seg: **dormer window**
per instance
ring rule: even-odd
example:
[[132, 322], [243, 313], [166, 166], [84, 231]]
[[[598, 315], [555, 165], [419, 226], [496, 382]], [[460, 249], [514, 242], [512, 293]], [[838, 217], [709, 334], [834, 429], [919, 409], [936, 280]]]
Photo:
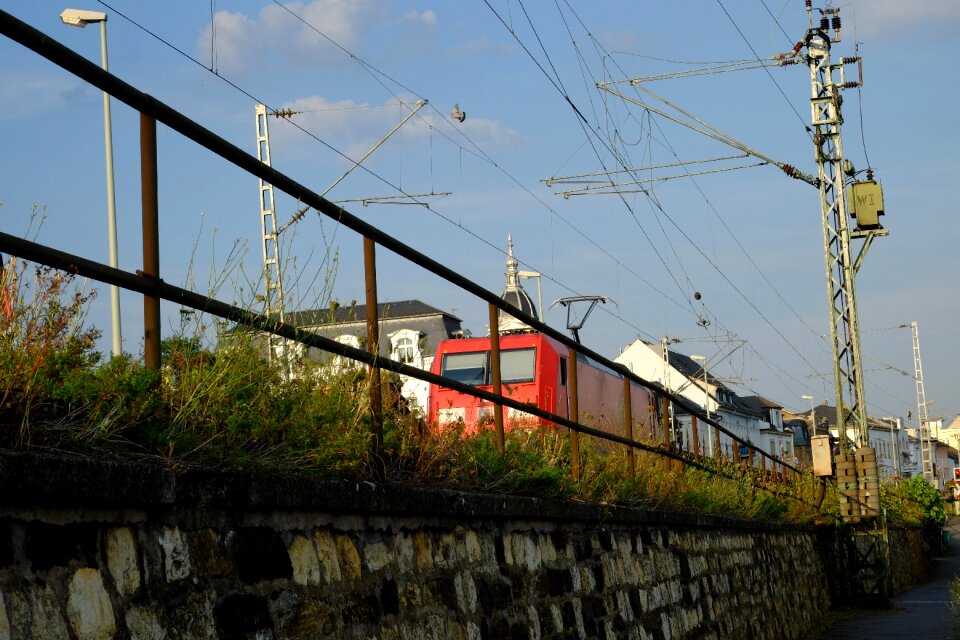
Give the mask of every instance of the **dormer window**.
[[391, 346], [390, 358], [396, 361], [413, 366], [422, 367], [422, 354], [420, 348], [421, 332], [409, 329], [401, 329], [394, 332], [389, 335]]
[[409, 364], [413, 363], [416, 351], [416, 347], [411, 339], [407, 337], [404, 337], [396, 342], [394, 346], [394, 352], [398, 361], [405, 364]]

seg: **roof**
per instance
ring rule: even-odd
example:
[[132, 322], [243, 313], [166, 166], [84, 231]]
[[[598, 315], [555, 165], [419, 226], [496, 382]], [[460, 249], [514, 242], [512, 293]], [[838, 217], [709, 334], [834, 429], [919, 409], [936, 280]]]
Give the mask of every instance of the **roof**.
[[[366, 322], [366, 304], [353, 304], [349, 306], [337, 306], [332, 308], [296, 311], [285, 313], [285, 321], [298, 327], [317, 326], [331, 326], [339, 324]], [[410, 318], [429, 316], [446, 316], [460, 323], [461, 319], [454, 315], [417, 300], [405, 300], [401, 301], [379, 303], [377, 307], [379, 320]]]
[[750, 407], [759, 412], [765, 409], [782, 409], [783, 406], [768, 399], [761, 396], [756, 395], [754, 396], [750, 396], [740, 397], [740, 400], [743, 405]]

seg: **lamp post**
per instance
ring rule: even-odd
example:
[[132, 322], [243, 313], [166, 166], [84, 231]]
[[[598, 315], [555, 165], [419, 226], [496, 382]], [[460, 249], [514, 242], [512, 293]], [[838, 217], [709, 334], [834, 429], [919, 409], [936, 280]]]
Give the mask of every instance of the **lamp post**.
[[538, 294], [538, 312], [537, 319], [543, 322], [542, 292], [541, 291], [541, 278], [542, 274], [540, 272], [528, 271], [519, 271], [517, 274], [519, 278], [537, 278]]
[[[706, 361], [706, 357], [701, 355], [693, 355], [689, 357], [695, 361], [702, 362], [701, 367], [703, 371], [704, 390], [705, 398], [705, 409], [707, 419], [710, 419], [710, 413], [709, 400], [710, 402], [709, 390], [707, 378], [707, 372], [705, 367]], [[708, 446], [711, 457], [714, 451], [713, 432], [712, 428], [707, 428], [708, 438]]]
[[[112, 136], [110, 96], [105, 90], [103, 94], [107, 193], [109, 259], [110, 267], [118, 268], [118, 247], [117, 238]], [[106, 29], [107, 13], [76, 9], [66, 9], [60, 14], [60, 18], [65, 25], [83, 28], [92, 23], [100, 23], [102, 69], [108, 71], [108, 63]], [[112, 352], [115, 357], [122, 354], [121, 326], [119, 296], [119, 287], [111, 285], [111, 296]]]
[[[810, 402], [810, 415], [811, 427], [810, 436], [811, 438], [816, 435], [815, 414], [814, 404], [814, 400], [813, 396], [809, 395], [802, 395], [801, 398]], [[812, 439], [811, 441], [811, 447], [812, 445]]]

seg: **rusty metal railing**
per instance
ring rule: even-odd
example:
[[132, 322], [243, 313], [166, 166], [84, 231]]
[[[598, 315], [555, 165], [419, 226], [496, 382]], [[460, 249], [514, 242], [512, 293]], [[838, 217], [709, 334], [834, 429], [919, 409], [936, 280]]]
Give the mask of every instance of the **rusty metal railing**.
[[[379, 370], [385, 369], [493, 402], [497, 447], [504, 450], [503, 406], [511, 407], [570, 429], [572, 471], [575, 481], [580, 477], [579, 434], [588, 435], [627, 446], [629, 473], [635, 473], [634, 451], [640, 449], [714, 473], [722, 473], [701, 462], [698, 438], [692, 457], [672, 446], [669, 425], [664, 424], [662, 448], [633, 440], [630, 383], [646, 387], [666, 403], [671, 402], [692, 414], [695, 434], [697, 418], [716, 430], [714, 458], [720, 459], [719, 433], [727, 434], [737, 448], [747, 446], [753, 468], [753, 454], [769, 460], [775, 477], [786, 481], [786, 472], [800, 473], [799, 469], [738, 438], [688, 400], [642, 378], [504, 301], [496, 294], [357, 217], [227, 141], [153, 97], [142, 92], [4, 11], [0, 11], [0, 32], [138, 111], [141, 118], [141, 163], [143, 218], [143, 270], [134, 274], [0, 232], [0, 249], [23, 258], [144, 294], [144, 367], [160, 367], [160, 298], [369, 365], [371, 378], [371, 420], [373, 459], [382, 465], [383, 419]], [[363, 236], [367, 319], [367, 350], [357, 349], [254, 312], [163, 282], [159, 270], [156, 139], [157, 121], [231, 163]], [[376, 245], [381, 246], [489, 303], [494, 384], [492, 393], [379, 356], [379, 328], [376, 280]], [[567, 418], [503, 396], [499, 383], [499, 340], [496, 318], [499, 309], [567, 346], [570, 352], [570, 414]], [[618, 372], [624, 380], [624, 437], [579, 423], [576, 365], [578, 353]]]

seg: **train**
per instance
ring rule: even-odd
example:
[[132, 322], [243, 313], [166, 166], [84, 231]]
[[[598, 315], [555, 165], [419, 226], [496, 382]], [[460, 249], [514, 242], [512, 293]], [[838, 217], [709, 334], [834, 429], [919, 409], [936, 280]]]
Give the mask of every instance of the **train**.
[[[570, 418], [569, 349], [560, 342], [538, 331], [500, 335], [501, 374], [502, 394], [515, 400], [566, 418]], [[621, 373], [578, 353], [576, 365], [579, 423], [614, 434], [624, 436], [623, 413], [623, 377]], [[439, 343], [430, 372], [492, 392], [490, 361], [491, 337], [447, 339]], [[440, 430], [461, 424], [466, 434], [476, 433], [493, 419], [493, 403], [431, 383], [429, 393], [429, 421]], [[631, 382], [631, 410], [634, 439], [650, 438], [657, 432], [658, 408], [655, 395], [648, 389]], [[504, 430], [536, 427], [553, 423], [524, 411], [505, 406]]]

